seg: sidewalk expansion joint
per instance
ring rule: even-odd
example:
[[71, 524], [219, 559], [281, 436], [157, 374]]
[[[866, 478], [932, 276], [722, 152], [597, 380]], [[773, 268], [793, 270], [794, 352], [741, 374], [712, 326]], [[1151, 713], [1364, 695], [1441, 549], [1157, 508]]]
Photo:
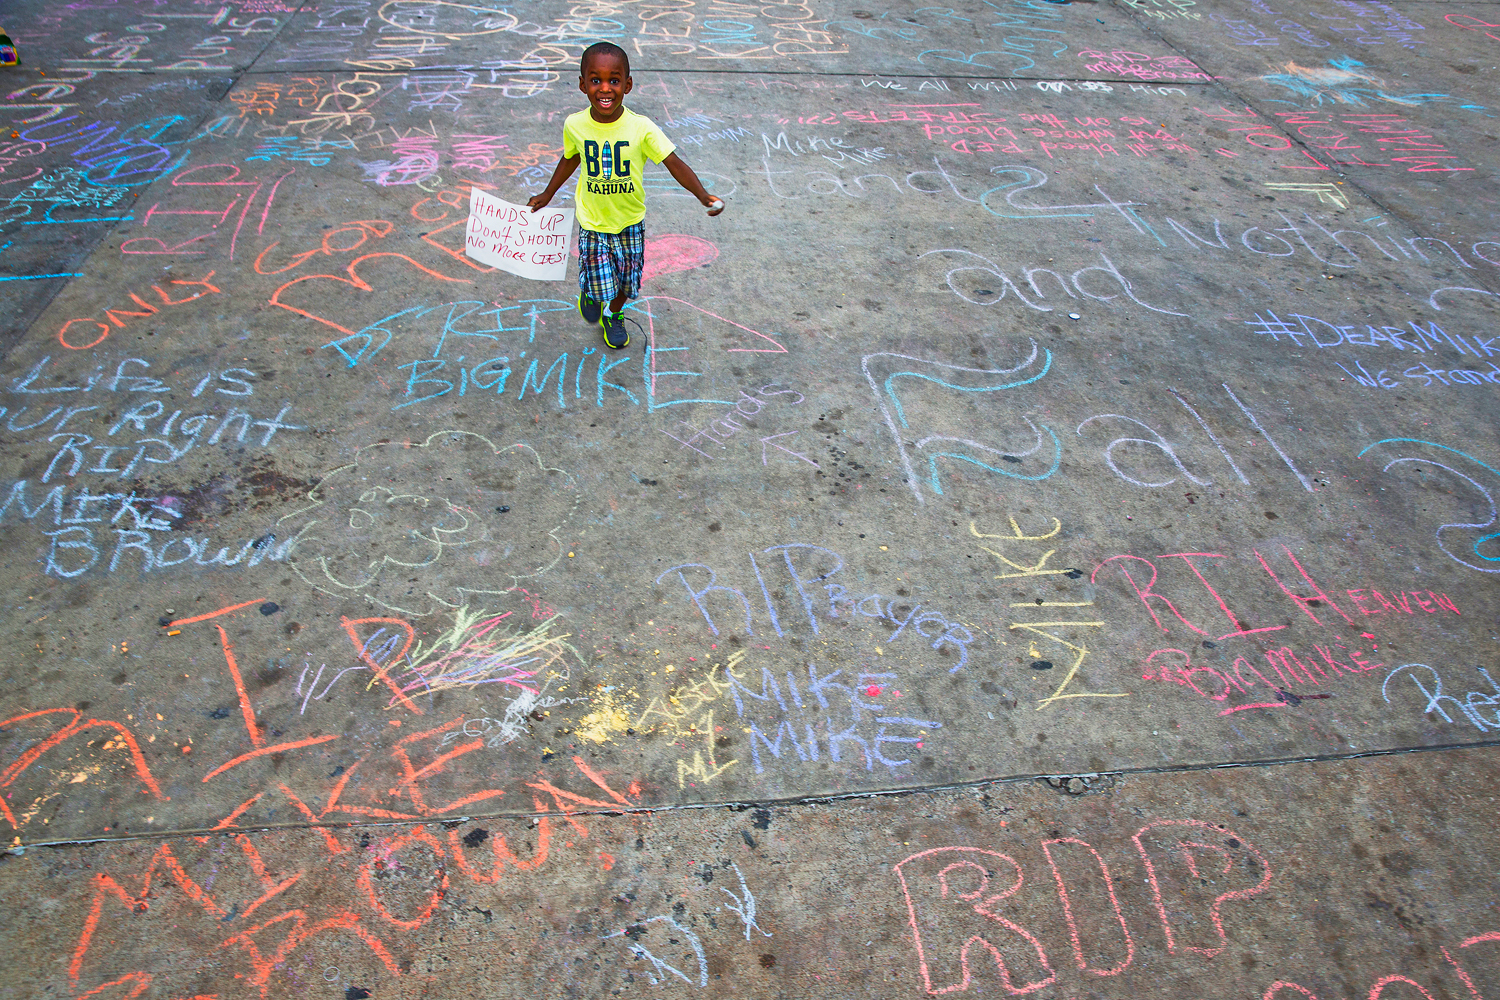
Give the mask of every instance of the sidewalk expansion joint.
[[839, 793], [750, 800], [735, 800], [622, 807], [617, 809], [578, 809], [562, 813], [527, 811], [498, 811], [451, 817], [436, 816], [380, 822], [310, 822], [238, 826], [230, 828], [189, 828], [105, 837], [84, 837], [32, 842], [0, 850], [0, 854], [21, 855], [30, 850], [140, 841], [166, 840], [190, 836], [236, 835], [322, 829], [400, 828], [436, 824], [451, 827], [478, 820], [536, 819], [555, 816], [630, 816], [724, 809], [737, 812], [774, 807], [817, 806], [857, 800], [906, 797], [921, 794], [972, 791], [999, 785], [1020, 784], [1084, 776], [1090, 779], [1117, 779], [1128, 776], [1181, 774], [1243, 768], [1270, 768], [1301, 764], [1319, 764], [1426, 753], [1500, 748], [1500, 739], [1480, 741], [1255, 760], [1138, 767], [1067, 774], [1037, 772], [984, 778], [960, 782], [937, 783]]

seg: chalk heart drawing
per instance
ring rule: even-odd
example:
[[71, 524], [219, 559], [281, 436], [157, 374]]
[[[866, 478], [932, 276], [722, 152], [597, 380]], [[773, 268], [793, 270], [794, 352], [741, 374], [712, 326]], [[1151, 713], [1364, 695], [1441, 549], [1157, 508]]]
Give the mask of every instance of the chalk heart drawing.
[[665, 274], [690, 270], [710, 264], [720, 256], [716, 245], [706, 240], [689, 235], [667, 234], [646, 240], [643, 283]]
[[577, 509], [582, 495], [574, 475], [544, 465], [534, 450], [523, 443], [500, 447], [479, 434], [454, 430], [435, 433], [422, 442], [385, 442], [358, 449], [352, 464], [330, 471], [308, 495], [308, 504], [278, 522], [296, 538], [287, 561], [307, 585], [338, 597], [361, 596], [376, 605], [411, 616], [485, 602], [485, 596], [503, 593], [553, 567], [562, 555], [561, 533]]
[[[307, 305], [315, 305], [321, 312], [314, 312], [281, 298], [296, 286], [306, 282], [333, 282], [361, 293], [374, 293], [377, 287], [359, 273], [360, 266], [371, 259], [387, 264], [392, 259], [401, 261], [437, 281], [446, 283], [473, 284], [468, 278], [454, 278], [431, 269], [403, 254], [384, 251], [373, 251], [353, 258], [344, 269], [348, 278], [333, 274], [305, 274], [291, 279], [276, 289], [268, 299], [269, 304], [282, 308], [350, 336], [357, 336], [357, 330], [365, 326], [367, 321], [359, 319], [359, 310], [376, 308], [376, 300], [362, 295], [344, 299], [342, 291], [320, 286], [312, 296], [304, 295], [309, 289], [297, 289], [292, 298], [307, 299]], [[265, 256], [279, 244], [273, 244], [260, 254], [254, 264], [258, 274], [278, 274], [298, 268], [311, 257], [321, 253], [325, 256], [353, 251], [365, 243], [369, 237], [382, 238], [391, 232], [391, 223], [383, 220], [367, 220], [346, 224], [324, 235], [322, 246], [292, 257], [292, 264], [269, 270], [262, 268]], [[350, 234], [355, 241], [348, 248], [330, 241], [340, 234]], [[366, 268], [383, 284], [386, 274], [373, 264]], [[330, 315], [354, 323], [354, 330], [328, 317]]]

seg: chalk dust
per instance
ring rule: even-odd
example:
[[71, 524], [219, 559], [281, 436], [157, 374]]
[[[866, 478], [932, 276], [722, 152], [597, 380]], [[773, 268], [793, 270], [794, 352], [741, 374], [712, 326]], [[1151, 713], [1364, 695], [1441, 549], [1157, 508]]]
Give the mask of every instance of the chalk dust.
[[631, 726], [632, 706], [626, 704], [612, 692], [605, 692], [593, 701], [594, 711], [578, 719], [573, 732], [579, 738], [597, 744], [604, 744], [615, 734], [625, 733]]

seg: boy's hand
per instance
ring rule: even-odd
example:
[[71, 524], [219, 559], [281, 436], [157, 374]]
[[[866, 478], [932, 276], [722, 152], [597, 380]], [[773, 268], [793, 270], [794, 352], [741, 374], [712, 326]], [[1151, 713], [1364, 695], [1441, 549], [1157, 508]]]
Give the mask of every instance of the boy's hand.
[[560, 158], [548, 186], [539, 194], [530, 198], [527, 203], [530, 211], [534, 213], [549, 204], [555, 194], [570, 177], [577, 168], [581, 160], [580, 155], [576, 155], [571, 158]]
[[704, 203], [707, 208], [707, 214], [710, 216], [716, 216], [724, 210], [725, 204], [723, 200], [717, 197], [711, 197]]

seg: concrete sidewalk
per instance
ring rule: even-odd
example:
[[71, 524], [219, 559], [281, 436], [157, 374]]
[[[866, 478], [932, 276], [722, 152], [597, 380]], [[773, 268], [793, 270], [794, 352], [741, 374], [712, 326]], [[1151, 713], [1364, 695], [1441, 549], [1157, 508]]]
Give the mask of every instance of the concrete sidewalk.
[[[3, 18], [25, 61], [0, 79], [0, 373], [8, 655], [0, 679], [0, 879], [32, 897], [6, 954], [13, 996], [410, 995], [648, 992], [889, 997], [948, 991], [1067, 997], [1488, 996], [1492, 754], [1497, 736], [1498, 411], [1495, 4], [1132, 0], [863, 9], [685, 0], [515, 7], [422, 0], [51, 5], [25, 0]], [[576, 316], [573, 282], [528, 282], [463, 254], [471, 191], [523, 204], [552, 174], [580, 49], [602, 36], [631, 52], [634, 109], [658, 122], [727, 211], [712, 219], [660, 169], [648, 173], [646, 286], [627, 311], [632, 344], [614, 353]]]
[[672, 991], [734, 997], [900, 996], [959, 991], [1070, 996], [1489, 996], [1494, 988], [1494, 775], [1483, 750], [1099, 781], [1077, 796], [1036, 781], [823, 805], [649, 812], [615, 817], [557, 811], [534, 820], [456, 820], [400, 827], [328, 828], [100, 843], [8, 859], [4, 879], [37, 897], [12, 923], [11, 996], [74, 995], [88, 985], [113, 982], [98, 995], [320, 995], [364, 989], [374, 996], [611, 996]]

